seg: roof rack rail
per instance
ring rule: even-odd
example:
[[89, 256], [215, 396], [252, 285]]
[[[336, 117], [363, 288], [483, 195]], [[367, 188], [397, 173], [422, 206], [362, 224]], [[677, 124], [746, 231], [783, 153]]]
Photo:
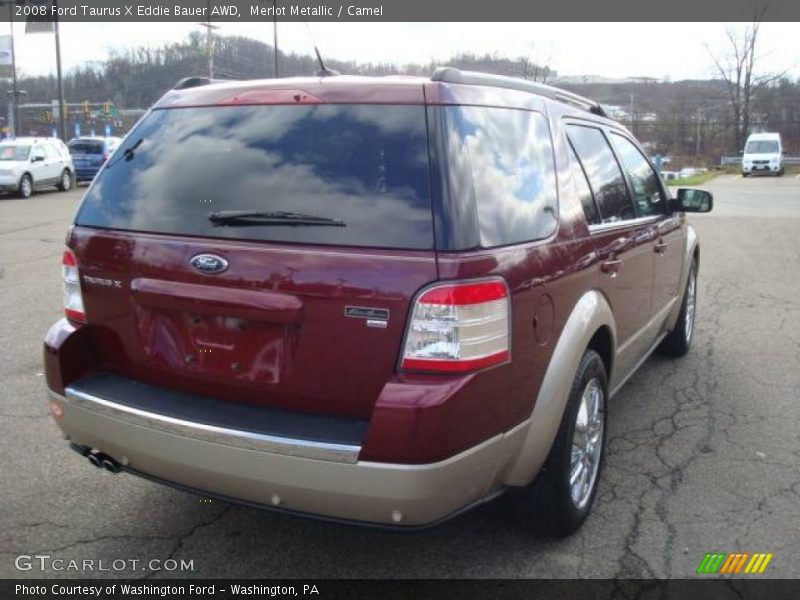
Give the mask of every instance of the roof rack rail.
[[180, 90], [185, 89], [223, 82], [229, 80], [212, 79], [208, 77], [198, 76], [191, 76], [179, 80], [172, 89], [175, 90]]
[[439, 67], [435, 71], [430, 80], [449, 83], [479, 85], [490, 86], [534, 93], [558, 101], [565, 103], [590, 112], [599, 116], [609, 117], [598, 102], [559, 88], [545, 84], [511, 77], [462, 70], [451, 67]]

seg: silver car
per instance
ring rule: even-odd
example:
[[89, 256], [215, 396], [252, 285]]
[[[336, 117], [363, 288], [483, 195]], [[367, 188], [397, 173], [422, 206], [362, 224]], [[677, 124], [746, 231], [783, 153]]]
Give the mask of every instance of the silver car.
[[74, 179], [74, 168], [72, 159], [66, 145], [59, 138], [43, 138], [22, 137], [0, 141], [0, 190], [14, 193], [23, 198], [29, 198], [35, 189], [54, 186], [63, 191], [67, 191], [72, 187]]

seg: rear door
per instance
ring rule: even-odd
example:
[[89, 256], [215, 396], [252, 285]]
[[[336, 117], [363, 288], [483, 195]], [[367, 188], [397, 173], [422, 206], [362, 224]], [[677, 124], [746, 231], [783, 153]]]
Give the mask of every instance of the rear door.
[[71, 243], [81, 270], [85, 310], [103, 369], [151, 383], [228, 400], [317, 413], [368, 418], [383, 386], [394, 374], [410, 301], [420, 287], [436, 279], [424, 106], [315, 105], [209, 107], [156, 110], [132, 131], [92, 184], [78, 213]]
[[54, 144], [50, 142], [45, 142], [43, 143], [51, 175], [54, 183], [60, 181], [60, 178], [63, 171], [68, 165], [67, 158], [62, 154], [60, 149]]
[[679, 296], [679, 283], [682, 266], [683, 248], [683, 233], [680, 216], [670, 212], [667, 204], [668, 197], [658, 175], [632, 140], [618, 132], [611, 132], [611, 138], [627, 176], [633, 194], [636, 211], [639, 217], [652, 217], [656, 221], [652, 224], [653, 242], [653, 287], [652, 318], [663, 322]]
[[574, 123], [567, 125], [568, 137], [586, 175], [596, 208], [596, 221], [589, 224], [590, 235], [599, 258], [601, 274], [600, 287], [610, 303], [617, 324], [617, 361], [615, 372], [618, 378], [623, 376], [634, 366], [637, 359], [651, 342], [648, 338], [647, 327], [650, 316], [652, 288], [652, 219], [637, 217], [622, 171], [603, 131], [600, 127]]

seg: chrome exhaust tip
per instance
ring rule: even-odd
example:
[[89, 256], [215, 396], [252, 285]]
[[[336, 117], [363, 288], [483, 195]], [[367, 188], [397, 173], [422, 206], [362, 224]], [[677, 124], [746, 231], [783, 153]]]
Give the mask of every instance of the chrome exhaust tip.
[[115, 460], [110, 457], [105, 456], [102, 462], [102, 466], [109, 472], [115, 474], [120, 472], [121, 468], [120, 464]]

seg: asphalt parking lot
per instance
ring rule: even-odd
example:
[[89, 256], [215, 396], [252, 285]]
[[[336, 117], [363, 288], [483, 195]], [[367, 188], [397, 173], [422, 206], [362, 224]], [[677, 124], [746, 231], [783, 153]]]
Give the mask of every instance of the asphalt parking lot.
[[[800, 178], [722, 176], [704, 186], [715, 193], [716, 213], [693, 217], [702, 239], [697, 333], [691, 354], [677, 361], [652, 357], [609, 406], [609, 450], [594, 512], [582, 530], [567, 540], [553, 541], [518, 532], [500, 500], [435, 529], [416, 533], [394, 533], [318, 522], [213, 502], [129, 476], [100, 473], [68, 449], [47, 412], [41, 361], [41, 337], [61, 313], [60, 259], [66, 228], [82, 191], [37, 193], [31, 200], [0, 197], [0, 403], [2, 483], [0, 487], [0, 577], [79, 577], [93, 574], [77, 571], [16, 571], [14, 561], [19, 554], [44, 554], [63, 559], [193, 560], [194, 571], [174, 575], [213, 577], [691, 577], [706, 552], [770, 552], [775, 554], [764, 577], [796, 577], [800, 568], [800, 231]], [[139, 568], [115, 572], [94, 572], [96, 576], [161, 577], [174, 574]]]

